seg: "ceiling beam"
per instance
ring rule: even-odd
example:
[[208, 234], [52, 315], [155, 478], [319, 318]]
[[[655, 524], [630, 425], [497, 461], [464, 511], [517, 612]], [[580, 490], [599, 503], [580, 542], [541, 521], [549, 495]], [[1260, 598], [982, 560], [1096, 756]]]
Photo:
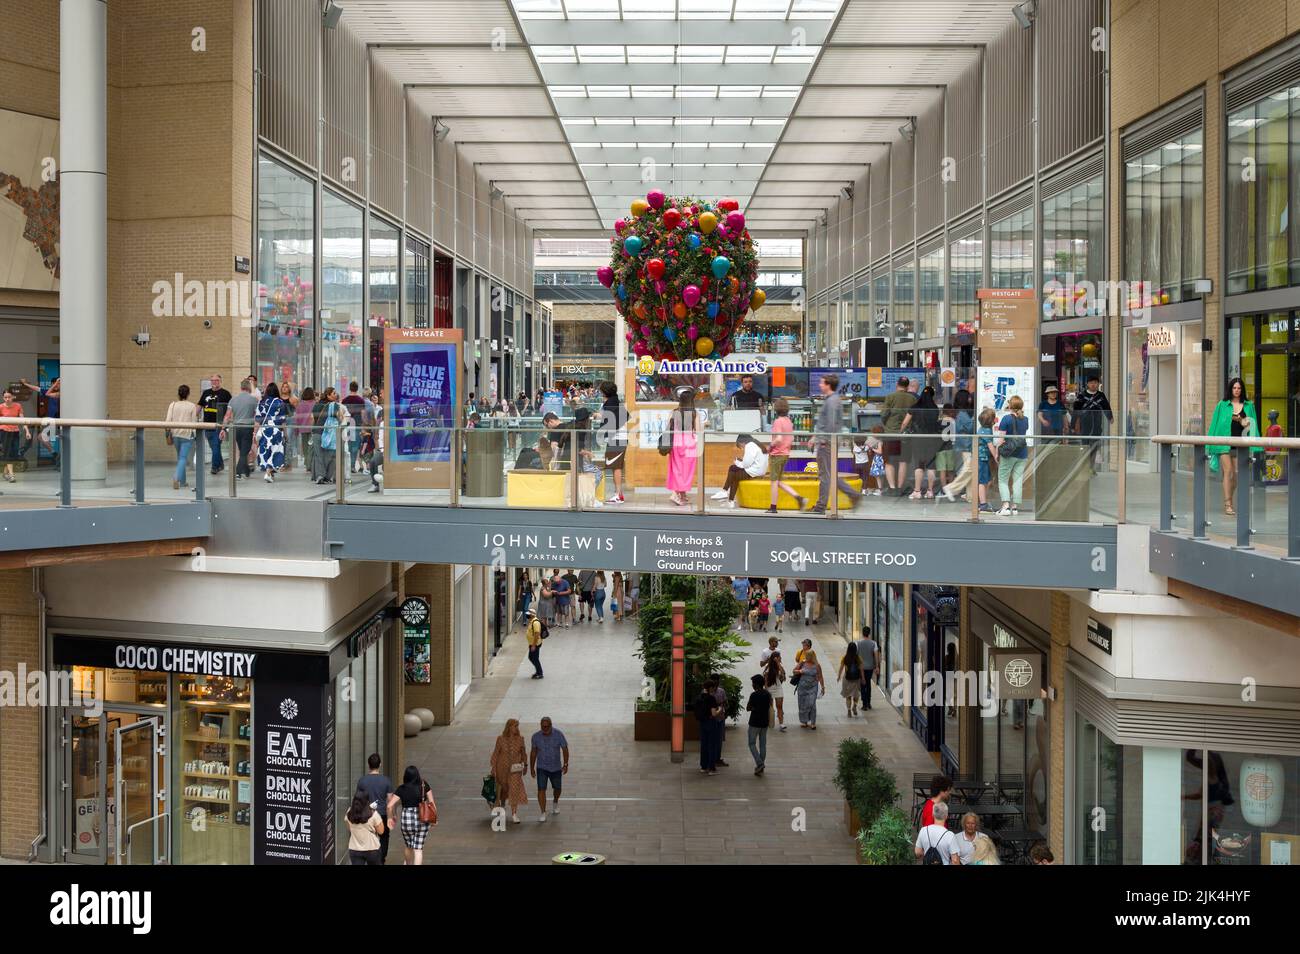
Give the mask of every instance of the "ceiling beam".
[[575, 97], [561, 96], [554, 99], [560, 118], [598, 117], [602, 118], [663, 117], [709, 118], [728, 117], [787, 118], [796, 101], [795, 97], [683, 97], [679, 98], [637, 97]]
[[547, 46], [605, 45], [749, 45], [762, 46], [803, 45], [814, 46], [823, 44], [829, 34], [832, 21], [823, 19], [755, 20], [710, 19], [664, 20], [643, 20], [585, 19], [529, 19], [520, 21], [523, 34], [529, 44]]
[[663, 86], [667, 85], [798, 86], [808, 78], [811, 61], [804, 63], [755, 64], [751, 63], [713, 64], [690, 63], [678, 64], [631, 63], [627, 64], [601, 63], [539, 63], [543, 78], [548, 85], [630, 85]]

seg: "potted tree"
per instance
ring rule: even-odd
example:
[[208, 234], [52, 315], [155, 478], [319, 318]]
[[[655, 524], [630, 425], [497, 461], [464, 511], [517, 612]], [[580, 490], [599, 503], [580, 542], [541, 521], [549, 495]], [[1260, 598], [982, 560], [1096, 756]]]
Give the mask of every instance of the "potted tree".
[[914, 856], [911, 823], [906, 812], [892, 804], [881, 811], [872, 825], [859, 831], [856, 836], [859, 852], [859, 863], [874, 865], [905, 865], [914, 863]]

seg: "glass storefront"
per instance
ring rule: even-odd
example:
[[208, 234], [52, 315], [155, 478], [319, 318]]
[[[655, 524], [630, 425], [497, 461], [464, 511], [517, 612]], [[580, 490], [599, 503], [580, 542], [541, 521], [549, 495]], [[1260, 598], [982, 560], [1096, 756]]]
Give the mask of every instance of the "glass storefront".
[[941, 245], [933, 250], [920, 255], [919, 260], [920, 294], [919, 320], [916, 336], [918, 340], [932, 340], [944, 336], [943, 317], [945, 286], [945, 248]]
[[259, 284], [259, 313], [255, 361], [257, 378], [262, 381], [290, 381], [299, 389], [315, 382], [313, 362], [315, 330], [314, 257], [314, 182], [269, 157], [260, 155], [258, 166], [257, 276]]
[[1196, 748], [1187, 749], [1116, 744], [1081, 713], [1075, 713], [1073, 863], [1093, 865], [1139, 864], [1292, 865], [1300, 861], [1300, 758]]
[[893, 268], [893, 301], [890, 314], [893, 328], [893, 341], [895, 345], [912, 342], [915, 338], [916, 322], [916, 273], [912, 263], [908, 262], [895, 262]]
[[889, 343], [890, 337], [890, 328], [889, 319], [891, 298], [890, 289], [890, 274], [887, 268], [881, 267], [874, 272], [871, 280], [872, 286], [872, 327], [871, 336], [882, 337]]
[[338, 389], [340, 394], [347, 394], [350, 381], [361, 381], [363, 372], [362, 351], [363, 279], [363, 210], [326, 189], [322, 198], [321, 372], [319, 380]]
[[1105, 216], [1102, 176], [1098, 175], [1069, 189], [1043, 200], [1042, 223], [1042, 268], [1044, 284], [1055, 282], [1067, 290], [1064, 298], [1046, 302], [1052, 309], [1045, 311], [1045, 318], [1062, 318], [1104, 313], [1104, 302], [1095, 294], [1091, 300], [1075, 300], [1075, 294], [1068, 290], [1086, 281], [1095, 289], [1104, 276], [1103, 243]]
[[855, 294], [855, 315], [851, 337], [857, 338], [875, 335], [871, 320], [871, 303], [870, 299], [871, 289], [870, 282], [864, 277], [857, 286]]
[[951, 300], [949, 304], [949, 334], [954, 335], [965, 335], [974, 334], [978, 317], [977, 291], [983, 285], [983, 234], [977, 234], [954, 241], [949, 245], [949, 292]]
[[1181, 301], [1194, 296], [1191, 283], [1205, 274], [1204, 251], [1204, 183], [1203, 130], [1197, 129], [1125, 162], [1123, 274], [1131, 289], [1140, 282], [1142, 291], [1127, 303], [1130, 309]]
[[991, 288], [1032, 288], [1033, 280], [1034, 232], [1033, 211], [1032, 207], [1011, 213], [993, 222], [990, 227], [990, 248]]
[[[1300, 311], [1229, 317], [1226, 349], [1227, 381], [1239, 376], [1244, 381], [1248, 395], [1255, 406], [1261, 428], [1265, 434], [1275, 423], [1282, 436], [1300, 436]], [[1210, 395], [1209, 407], [1213, 406], [1222, 395]]]
[[1300, 284], [1300, 219], [1290, 217], [1291, 197], [1300, 198], [1300, 165], [1294, 153], [1300, 142], [1300, 86], [1292, 86], [1275, 92], [1227, 115], [1227, 169], [1252, 171], [1252, 175], [1232, 174], [1226, 176], [1226, 235], [1227, 292], [1231, 294]]
[[404, 269], [405, 285], [404, 315], [402, 325], [409, 328], [431, 328], [430, 301], [430, 245], [409, 234], [406, 240]]
[[1042, 333], [1041, 346], [1040, 392], [1050, 384], [1056, 384], [1064, 401], [1070, 393], [1080, 394], [1084, 392], [1088, 376], [1092, 374], [1102, 375], [1104, 351], [1102, 333], [1100, 329], [1095, 331], [1060, 334]]

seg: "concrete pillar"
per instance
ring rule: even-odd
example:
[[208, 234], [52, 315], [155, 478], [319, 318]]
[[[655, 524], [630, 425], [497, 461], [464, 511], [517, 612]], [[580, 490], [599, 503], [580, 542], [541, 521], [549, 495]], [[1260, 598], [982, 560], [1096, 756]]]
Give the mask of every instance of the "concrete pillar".
[[[61, 256], [60, 305], [60, 371], [62, 382], [61, 416], [68, 418], [107, 418], [107, 65], [107, 0], [60, 0], [60, 240]], [[103, 480], [106, 475], [106, 434], [92, 429], [78, 429], [72, 440], [72, 479], [82, 481]]]

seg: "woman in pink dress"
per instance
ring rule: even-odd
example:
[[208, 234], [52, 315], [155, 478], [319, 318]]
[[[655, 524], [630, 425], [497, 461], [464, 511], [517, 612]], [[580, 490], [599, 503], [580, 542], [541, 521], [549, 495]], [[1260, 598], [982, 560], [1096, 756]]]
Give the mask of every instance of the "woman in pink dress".
[[701, 450], [699, 416], [694, 407], [695, 390], [688, 386], [680, 386], [676, 392], [680, 407], [672, 413], [669, 424], [672, 435], [671, 449], [668, 459], [666, 487], [671, 491], [671, 499], [676, 505], [687, 506], [691, 503], [686, 495], [691, 489], [695, 478], [697, 459]]

